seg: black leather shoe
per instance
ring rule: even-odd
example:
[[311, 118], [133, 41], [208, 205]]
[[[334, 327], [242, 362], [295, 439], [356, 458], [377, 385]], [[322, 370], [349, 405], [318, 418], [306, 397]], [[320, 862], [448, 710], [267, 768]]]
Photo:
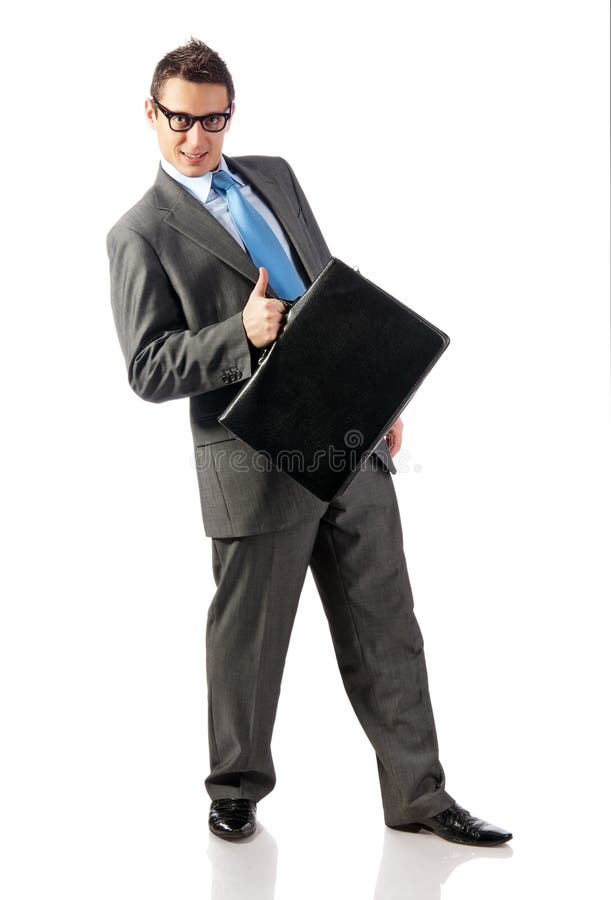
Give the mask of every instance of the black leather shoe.
[[424, 819], [420, 822], [397, 826], [389, 826], [397, 830], [416, 832], [423, 830], [430, 831], [449, 841], [457, 843], [481, 846], [495, 846], [506, 842], [512, 839], [512, 834], [481, 819], [475, 818], [464, 808], [455, 803], [430, 819]]
[[242, 839], [253, 834], [256, 829], [256, 802], [246, 798], [225, 798], [212, 801], [208, 821], [210, 830], [219, 837], [230, 840]]

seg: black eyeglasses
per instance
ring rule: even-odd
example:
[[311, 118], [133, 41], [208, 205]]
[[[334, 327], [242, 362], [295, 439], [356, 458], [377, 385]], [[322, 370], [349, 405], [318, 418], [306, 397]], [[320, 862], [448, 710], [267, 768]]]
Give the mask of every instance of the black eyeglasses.
[[224, 130], [231, 116], [231, 112], [216, 113], [212, 113], [202, 116], [195, 116], [178, 112], [173, 112], [164, 107], [154, 98], [152, 98], [155, 105], [168, 120], [170, 129], [176, 132], [187, 132], [193, 127], [194, 123], [199, 121], [205, 131], [212, 132], [219, 132]]

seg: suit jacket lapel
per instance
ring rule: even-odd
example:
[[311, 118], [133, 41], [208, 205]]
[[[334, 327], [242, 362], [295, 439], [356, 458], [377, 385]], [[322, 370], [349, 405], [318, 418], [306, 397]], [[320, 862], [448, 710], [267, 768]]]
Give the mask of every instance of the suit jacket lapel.
[[[255, 283], [258, 279], [258, 270], [248, 255], [227, 231], [206, 208], [181, 185], [172, 178], [159, 166], [154, 188], [158, 208], [168, 210], [164, 220], [168, 225], [195, 242]], [[318, 273], [318, 268], [310, 258], [309, 247], [298, 224], [296, 214], [274, 181], [249, 168], [245, 168], [229, 157], [225, 157], [229, 166], [244, 178], [262, 197], [272, 210], [286, 231], [310, 278], [314, 279]], [[267, 293], [276, 297], [270, 286]]]
[[265, 201], [282, 225], [294, 247], [309, 277], [313, 280], [319, 273], [320, 268], [312, 258], [309, 243], [304, 240], [303, 228], [297, 218], [297, 210], [290, 204], [285, 195], [279, 188], [276, 182], [251, 166], [245, 167], [238, 160], [225, 156], [226, 160], [230, 169], [235, 171], [244, 178]]
[[168, 175], [160, 166], [154, 186], [158, 208], [168, 210], [164, 220], [168, 225], [195, 242], [255, 283], [258, 278], [258, 271], [249, 256], [227, 231], [205, 207], [182, 186]]

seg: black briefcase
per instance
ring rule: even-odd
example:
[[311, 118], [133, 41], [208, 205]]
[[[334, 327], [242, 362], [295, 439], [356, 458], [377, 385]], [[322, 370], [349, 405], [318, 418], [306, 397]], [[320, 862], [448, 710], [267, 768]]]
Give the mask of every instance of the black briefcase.
[[379, 441], [383, 438], [449, 343], [447, 335], [338, 259], [332, 259], [304, 294], [292, 304], [278, 339], [270, 345], [255, 373], [218, 419], [230, 432], [261, 453], [276, 466], [322, 500], [328, 502], [344, 491]]

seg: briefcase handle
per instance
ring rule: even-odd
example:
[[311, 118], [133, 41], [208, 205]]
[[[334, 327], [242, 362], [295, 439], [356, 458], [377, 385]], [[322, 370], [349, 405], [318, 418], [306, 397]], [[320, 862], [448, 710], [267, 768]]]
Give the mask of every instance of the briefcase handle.
[[[277, 340], [277, 339], [264, 348], [257, 362], [257, 366], [260, 366], [273, 347]], [[292, 301], [280, 300], [284, 304], [288, 312], [296, 305], [303, 295], [300, 295]], [[352, 266], [352, 270], [360, 274], [360, 270], [358, 266]], [[330, 263], [323, 269], [323, 273], [329, 267]], [[318, 277], [320, 277], [321, 272]]]

